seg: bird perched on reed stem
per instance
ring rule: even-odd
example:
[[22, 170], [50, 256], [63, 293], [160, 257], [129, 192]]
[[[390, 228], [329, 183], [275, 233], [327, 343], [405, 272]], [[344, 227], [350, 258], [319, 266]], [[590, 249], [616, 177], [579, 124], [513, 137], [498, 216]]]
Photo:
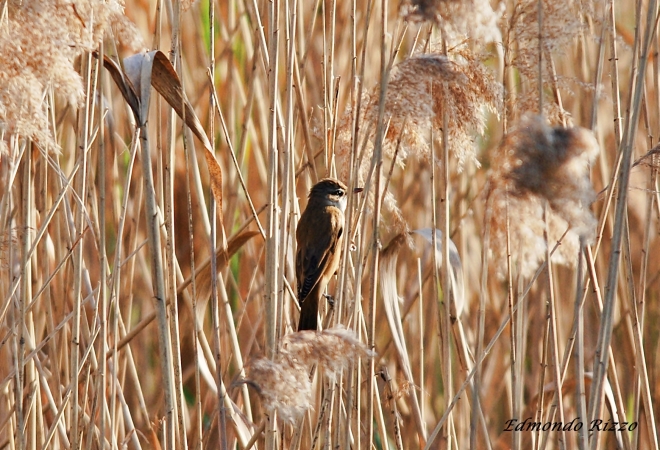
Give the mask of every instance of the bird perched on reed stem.
[[319, 302], [331, 277], [335, 274], [338, 268], [341, 256], [344, 219], [344, 212], [347, 204], [346, 187], [341, 181], [331, 178], [325, 178], [316, 183], [310, 190], [308, 204], [299, 221], [296, 236], [297, 243], [296, 264], [297, 289], [298, 299], [301, 309], [298, 331], [307, 330], [317, 330], [318, 322], [318, 308]]

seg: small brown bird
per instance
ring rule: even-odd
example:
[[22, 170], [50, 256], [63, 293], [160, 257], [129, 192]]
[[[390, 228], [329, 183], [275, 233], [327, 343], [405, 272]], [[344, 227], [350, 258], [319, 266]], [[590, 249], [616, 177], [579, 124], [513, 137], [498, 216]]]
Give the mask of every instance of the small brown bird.
[[296, 274], [298, 286], [298, 298], [301, 308], [298, 331], [307, 330], [317, 330], [318, 304], [330, 279], [337, 271], [341, 257], [344, 219], [344, 213], [347, 203], [346, 186], [338, 180], [330, 178], [325, 178], [316, 183], [310, 191], [308, 204], [300, 219], [296, 234], [297, 243], [296, 264]]

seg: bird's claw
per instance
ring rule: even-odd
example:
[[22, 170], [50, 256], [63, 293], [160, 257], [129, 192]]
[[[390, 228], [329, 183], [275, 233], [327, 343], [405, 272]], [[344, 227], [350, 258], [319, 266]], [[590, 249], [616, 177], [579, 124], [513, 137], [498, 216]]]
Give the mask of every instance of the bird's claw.
[[334, 308], [335, 301], [334, 297], [328, 294], [323, 294], [327, 301], [330, 307], [330, 308]]

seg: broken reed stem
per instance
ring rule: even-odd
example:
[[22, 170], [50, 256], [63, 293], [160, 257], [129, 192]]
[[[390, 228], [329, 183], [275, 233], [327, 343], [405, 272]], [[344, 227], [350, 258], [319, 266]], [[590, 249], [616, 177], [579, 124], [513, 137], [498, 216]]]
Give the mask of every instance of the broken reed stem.
[[400, 417], [396, 403], [393, 382], [387, 368], [383, 368], [380, 374], [385, 383], [385, 398], [386, 402], [390, 407], [390, 412], [394, 430], [395, 442], [397, 450], [403, 450], [403, 445], [401, 431]]

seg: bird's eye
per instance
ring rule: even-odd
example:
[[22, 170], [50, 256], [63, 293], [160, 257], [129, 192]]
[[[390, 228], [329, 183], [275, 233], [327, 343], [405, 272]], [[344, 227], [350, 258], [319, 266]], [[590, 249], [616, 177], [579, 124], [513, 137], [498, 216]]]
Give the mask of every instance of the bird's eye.
[[338, 189], [335, 193], [335, 195], [339, 196], [340, 197], [344, 195], [344, 191], [342, 189]]

